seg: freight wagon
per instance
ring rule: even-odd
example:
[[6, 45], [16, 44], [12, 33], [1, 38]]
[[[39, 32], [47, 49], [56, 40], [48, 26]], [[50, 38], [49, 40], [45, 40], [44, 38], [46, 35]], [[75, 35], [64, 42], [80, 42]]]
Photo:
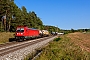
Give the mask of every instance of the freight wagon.
[[42, 30], [43, 36], [49, 36], [49, 31], [47, 30]]

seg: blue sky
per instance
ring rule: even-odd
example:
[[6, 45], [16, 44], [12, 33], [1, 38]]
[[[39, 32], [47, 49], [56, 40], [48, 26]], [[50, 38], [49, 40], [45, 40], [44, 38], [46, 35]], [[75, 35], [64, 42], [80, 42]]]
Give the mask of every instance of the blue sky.
[[71, 29], [71, 28], [75, 29], [90, 28], [90, 0], [14, 0], [16, 5], [20, 8], [23, 6], [25, 6], [28, 12], [29, 11], [33, 11], [38, 15], [36, 16], [40, 17], [43, 22], [44, 25], [48, 25], [57, 26], [61, 29]]

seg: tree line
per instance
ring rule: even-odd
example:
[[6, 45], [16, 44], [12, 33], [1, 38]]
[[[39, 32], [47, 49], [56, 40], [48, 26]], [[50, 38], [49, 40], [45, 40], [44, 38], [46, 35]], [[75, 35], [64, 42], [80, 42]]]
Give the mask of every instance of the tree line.
[[60, 32], [62, 32], [66, 34], [70, 33], [79, 32], [86, 32], [84, 33], [90, 32], [90, 28], [86, 29], [78, 29], [76, 30], [72, 28], [69, 30], [62, 30], [61, 28]]
[[20, 26], [24, 25], [23, 26], [25, 25], [29, 27], [30, 28], [34, 28], [43, 30], [44, 29], [49, 31], [50, 32], [54, 32], [52, 31], [57, 32], [71, 33], [74, 32], [82, 32], [86, 31], [90, 32], [90, 29], [83, 29], [73, 30], [75, 29], [67, 30], [63, 30], [57, 27], [48, 25], [44, 25], [41, 19], [40, 20], [40, 16], [39, 18], [36, 13], [33, 11], [31, 11], [27, 12], [27, 8], [26, 10], [25, 6], [22, 6], [20, 9], [14, 2], [14, 0], [0, 0], [0, 31], [4, 31], [15, 32], [16, 27], [22, 25]]
[[36, 13], [33, 11], [31, 11], [27, 12], [27, 10], [24, 5], [23, 7], [22, 5], [21, 10], [14, 2], [14, 0], [0, 0], [0, 31], [9, 31], [14, 32], [17, 26], [21, 25], [25, 25], [31, 28], [42, 29], [46, 29], [50, 31], [52, 30], [53, 31], [57, 31], [57, 29], [60, 30], [60, 29], [54, 26], [43, 25], [43, 23], [41, 19], [40, 20], [40, 16], [39, 18]]

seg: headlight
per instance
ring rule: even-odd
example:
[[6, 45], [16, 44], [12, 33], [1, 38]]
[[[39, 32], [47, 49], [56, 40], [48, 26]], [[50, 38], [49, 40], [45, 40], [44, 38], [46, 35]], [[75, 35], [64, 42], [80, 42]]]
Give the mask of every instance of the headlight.
[[18, 33], [17, 34], [18, 36]]
[[20, 34], [23, 35], [23, 33]]

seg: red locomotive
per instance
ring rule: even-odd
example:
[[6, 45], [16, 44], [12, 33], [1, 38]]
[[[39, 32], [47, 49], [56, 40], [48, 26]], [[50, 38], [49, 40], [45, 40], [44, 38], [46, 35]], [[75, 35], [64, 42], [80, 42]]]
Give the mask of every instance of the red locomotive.
[[49, 36], [49, 32], [46, 30], [41, 30], [37, 29], [29, 28], [26, 26], [19, 26], [16, 28], [15, 37], [16, 41], [22, 41], [27, 39], [36, 38], [40, 37]]
[[26, 26], [19, 26], [16, 28], [15, 39], [17, 40], [21, 40], [33, 38], [40, 37], [41, 33], [40, 35], [40, 30], [36, 29], [29, 28]]

